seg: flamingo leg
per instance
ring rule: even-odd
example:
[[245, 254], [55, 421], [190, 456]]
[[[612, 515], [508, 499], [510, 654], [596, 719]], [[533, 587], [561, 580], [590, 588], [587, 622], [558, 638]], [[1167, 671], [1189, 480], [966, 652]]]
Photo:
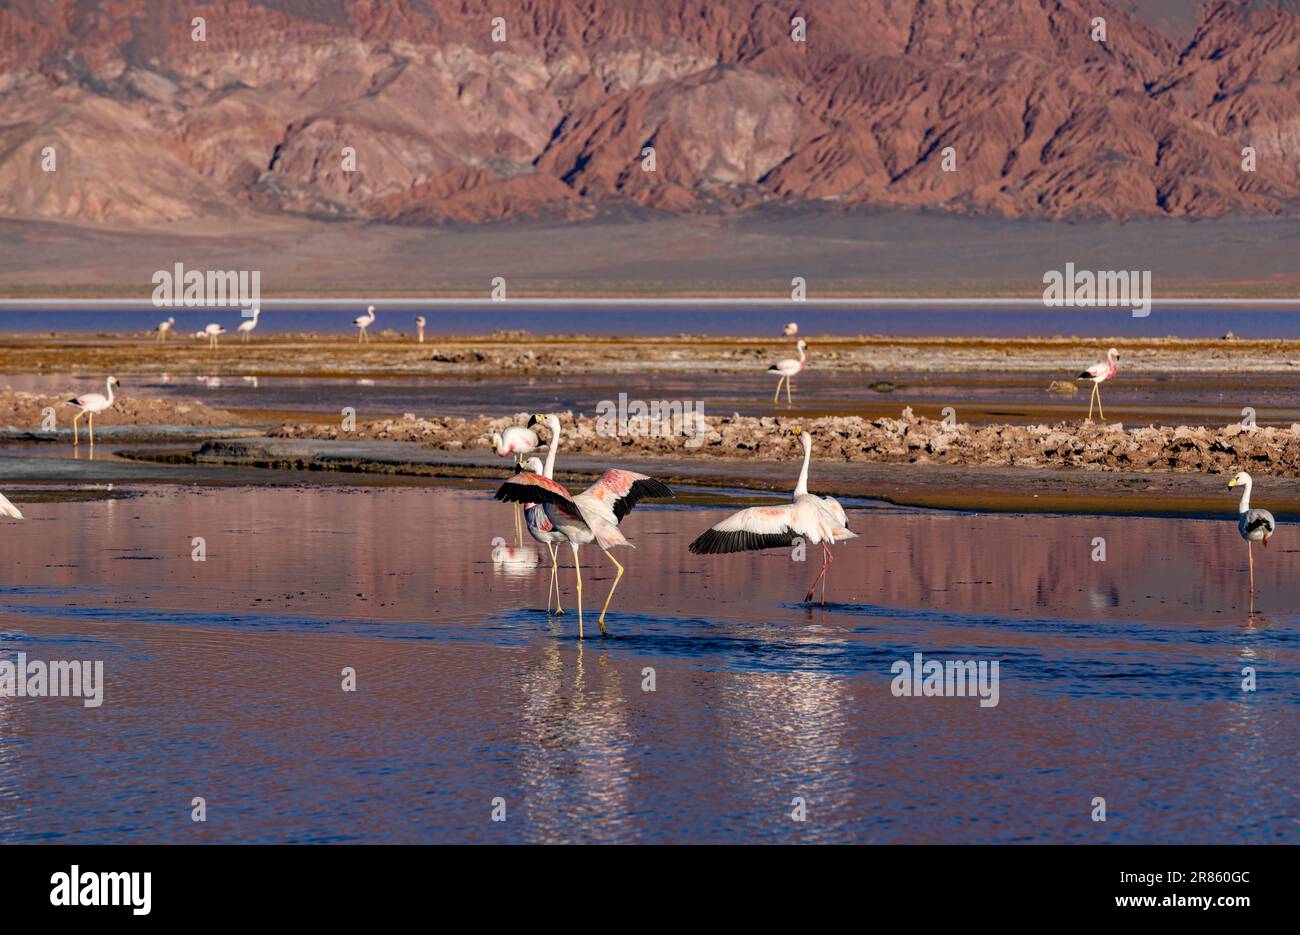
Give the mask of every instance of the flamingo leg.
[[1253, 601], [1253, 596], [1255, 592], [1255, 588], [1253, 564], [1253, 545], [1248, 539], [1248, 555], [1250, 574], [1250, 591]]
[[74, 448], [79, 445], [78, 434], [78, 422], [83, 413], [79, 412], [74, 416], [73, 424], [74, 432]]
[[804, 603], [809, 603], [813, 600], [816, 589], [819, 583], [822, 582], [827, 571], [829, 554], [823, 543], [824, 554], [822, 567], [819, 574], [810, 587], [804, 599]]
[[94, 445], [93, 426], [93, 418], [94, 412], [88, 414], [89, 433], [90, 441], [89, 443], [92, 450]]
[[1093, 405], [1097, 392], [1097, 385], [1094, 383], [1093, 389], [1090, 395], [1090, 407], [1088, 417], [1088, 421], [1091, 421], [1092, 417]]
[[775, 394], [774, 393], [773, 405], [776, 405], [778, 402], [782, 384], [786, 379], [786, 377], [782, 376], [779, 379]]
[[604, 620], [606, 612], [615, 591], [624, 572], [624, 568], [609, 551], [605, 553], [617, 568], [616, 578], [610, 590], [598, 621], [602, 636], [607, 636]]
[[548, 589], [548, 606], [547, 611], [549, 615], [551, 611], [551, 602], [552, 592], [554, 592], [555, 598], [556, 614], [559, 615], [563, 614], [560, 604], [560, 598], [558, 580], [558, 565], [556, 547], [554, 543], [548, 542], [547, 546], [552, 561], [550, 585]]
[[584, 638], [583, 630], [582, 587], [578, 547], [577, 543], [570, 543], [572, 549], [575, 563], [576, 586], [579, 620], [579, 640]]
[[790, 388], [792, 380], [788, 377], [786, 379], [786, 385], [787, 403], [791, 404]]
[[1098, 411], [1100, 419], [1104, 422], [1105, 420], [1104, 411], [1102, 407], [1100, 396], [1099, 384], [1095, 384], [1095, 389], [1097, 400]]

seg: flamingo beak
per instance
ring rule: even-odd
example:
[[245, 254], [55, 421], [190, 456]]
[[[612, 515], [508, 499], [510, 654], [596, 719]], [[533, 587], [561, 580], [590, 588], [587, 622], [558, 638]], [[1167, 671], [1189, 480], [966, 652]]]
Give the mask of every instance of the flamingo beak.
[[1234, 479], [1230, 479], [1227, 486], [1230, 488], [1235, 487], [1237, 484], [1236, 478], [1232, 478]]
[[540, 423], [541, 422], [540, 415], [535, 414], [530, 417], [526, 427], [530, 428]]

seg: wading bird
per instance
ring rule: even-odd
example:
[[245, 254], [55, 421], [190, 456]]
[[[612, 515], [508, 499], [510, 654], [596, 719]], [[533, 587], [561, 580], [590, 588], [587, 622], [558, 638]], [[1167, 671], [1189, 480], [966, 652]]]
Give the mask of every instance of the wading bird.
[[1112, 347], [1108, 350], [1106, 362], [1093, 364], [1080, 374], [1077, 379], [1091, 380], [1093, 384], [1088, 420], [1091, 421], [1092, 415], [1093, 401], [1095, 401], [1101, 420], [1105, 419], [1104, 412], [1101, 408], [1099, 385], [1117, 374], [1118, 350]]
[[217, 323], [209, 323], [202, 332], [208, 337], [211, 349], [216, 349], [218, 345], [218, 340], [219, 336], [225, 333], [226, 329], [221, 325]]
[[157, 332], [156, 341], [164, 341], [172, 330], [175, 322], [174, 317], [169, 317], [167, 320], [159, 323], [156, 330]]
[[[633, 547], [619, 528], [619, 523], [641, 499], [673, 497], [673, 493], [665, 484], [648, 476], [618, 469], [610, 469], [582, 493], [573, 496], [561, 485], [549, 478], [528, 472], [517, 474], [497, 491], [497, 499], [510, 502], [539, 502], [555, 530], [569, 543], [574, 556], [580, 639], [584, 638], [584, 625], [579, 547], [594, 542], [604, 551], [616, 568], [616, 575], [598, 620], [602, 636], [607, 635], [604, 619], [613, 595], [625, 570], [608, 550], [620, 546]], [[530, 423], [544, 421], [552, 431], [551, 444], [558, 447], [559, 422], [555, 415], [545, 417], [534, 416]]]
[[359, 333], [358, 338], [359, 342], [368, 341], [368, 336], [367, 329], [375, 320], [377, 316], [375, 306], [369, 305], [365, 314], [354, 319], [354, 325], [359, 328]]
[[[534, 540], [546, 545], [551, 558], [551, 577], [548, 592], [548, 615], [551, 610], [552, 592], [554, 595], [556, 614], [563, 615], [558, 582], [558, 564], [556, 546], [566, 541], [565, 537], [557, 531], [545, 513], [543, 506], [537, 503], [525, 503], [523, 506], [527, 530]], [[524, 466], [526, 470], [549, 479], [553, 477], [556, 446], [552, 443], [549, 447], [545, 467], [537, 457], [528, 458]]]
[[16, 519], [24, 519], [23, 515], [18, 508], [11, 503], [3, 494], [0, 494], [0, 515], [7, 516]]
[[798, 331], [798, 325], [794, 321], [784, 325], [783, 334], [788, 337], [797, 335]]
[[74, 448], [79, 444], [78, 433], [78, 421], [82, 415], [87, 415], [90, 435], [90, 447], [94, 446], [93, 427], [93, 418], [95, 414], [109, 409], [114, 403], [113, 388], [121, 385], [115, 376], [108, 376], [106, 383], [107, 396], [97, 393], [89, 393], [67, 400], [66, 404], [74, 406], [80, 410], [73, 419], [74, 437]]
[[847, 527], [847, 517], [841, 505], [830, 496], [819, 498], [808, 493], [807, 484], [812, 444], [810, 435], [795, 428], [791, 433], [801, 438], [804, 451], [803, 465], [793, 495], [792, 503], [774, 507], [752, 507], [738, 511], [706, 531], [690, 544], [689, 549], [693, 554], [716, 554], [790, 546], [797, 538], [814, 545], [821, 544], [823, 549], [823, 563], [819, 574], [810, 587], [804, 600], [811, 603], [818, 583], [822, 584], [822, 603], [825, 604], [825, 581], [828, 565], [832, 561], [829, 545], [856, 537]]
[[252, 315], [250, 319], [244, 321], [237, 327], [237, 331], [241, 334], [242, 341], [247, 342], [251, 333], [257, 326], [260, 314], [260, 305], [255, 305], [252, 310]]
[[[537, 434], [530, 429], [511, 425], [501, 433], [491, 435], [491, 444], [500, 458], [514, 455], [516, 473], [523, 470], [523, 457], [540, 446]], [[517, 540], [522, 540], [522, 515], [520, 507], [517, 502], [514, 508]]]
[[1253, 565], [1253, 542], [1261, 541], [1266, 549], [1269, 538], [1274, 533], [1276, 524], [1273, 516], [1268, 510], [1250, 508], [1250, 499], [1253, 483], [1250, 473], [1242, 471], [1235, 475], [1228, 483], [1229, 488], [1243, 486], [1243, 490], [1239, 506], [1238, 528], [1240, 535], [1248, 542], [1248, 556], [1250, 572], [1250, 591], [1253, 599], [1255, 591]]
[[782, 381], [786, 386], [788, 405], [790, 401], [790, 383], [792, 376], [801, 372], [805, 365], [806, 358], [805, 354], [806, 342], [800, 338], [796, 345], [799, 355], [798, 359], [782, 359], [768, 369], [768, 372], [775, 372], [781, 375], [773, 401], [774, 405], [778, 402]]
[[418, 344], [424, 343], [426, 320], [424, 316], [419, 316], [414, 320], [417, 327]]

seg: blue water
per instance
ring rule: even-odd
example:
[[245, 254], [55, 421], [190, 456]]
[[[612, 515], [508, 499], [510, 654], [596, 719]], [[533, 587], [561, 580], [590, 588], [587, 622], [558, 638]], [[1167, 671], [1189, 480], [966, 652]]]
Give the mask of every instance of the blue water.
[[[1289, 309], [1155, 308], [1147, 318], [1134, 318], [1126, 309], [961, 308], [890, 307], [874, 308], [798, 305], [739, 308], [713, 306], [656, 308], [616, 306], [597, 308], [530, 307], [522, 301], [503, 307], [415, 307], [385, 308], [381, 299], [372, 335], [388, 329], [412, 335], [416, 315], [426, 316], [428, 335], [478, 335], [500, 330], [522, 330], [541, 335], [670, 336], [681, 334], [743, 336], [778, 336], [784, 324], [794, 319], [804, 335], [976, 336], [997, 337], [1042, 336], [1117, 337], [1169, 336], [1216, 339], [1231, 330], [1240, 338], [1300, 338], [1300, 300]], [[215, 321], [232, 331], [243, 320], [238, 309], [170, 310], [147, 309], [61, 310], [12, 308], [0, 311], [0, 332], [34, 333], [55, 332], [130, 334], [152, 331], [161, 319], [176, 317], [175, 333], [188, 335]], [[365, 310], [365, 301], [358, 301], [354, 310], [264, 309], [257, 334], [295, 332], [354, 333], [353, 319]]]

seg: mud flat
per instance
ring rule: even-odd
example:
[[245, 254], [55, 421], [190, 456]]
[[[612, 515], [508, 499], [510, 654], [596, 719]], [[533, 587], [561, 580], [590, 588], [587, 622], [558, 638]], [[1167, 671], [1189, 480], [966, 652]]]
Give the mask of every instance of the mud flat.
[[[475, 337], [435, 338], [421, 345], [411, 337], [382, 331], [364, 346], [348, 336], [297, 334], [258, 338], [245, 344], [229, 340], [213, 351], [203, 342], [181, 336], [158, 345], [151, 337], [74, 334], [0, 336], [0, 371], [12, 373], [195, 373], [229, 375], [359, 377], [390, 375], [518, 375], [643, 372], [751, 372], [792, 353], [790, 340], [683, 336], [672, 338], [613, 338], [582, 335], [546, 336], [517, 331]], [[897, 338], [875, 335], [836, 337], [808, 335], [810, 368], [831, 371], [946, 373], [1035, 372], [1067, 379], [1113, 344], [1121, 348], [1124, 373], [1292, 373], [1300, 370], [1300, 340], [1215, 340], [1168, 338], [1119, 339], [1039, 338]]]
[[[202, 402], [168, 400], [129, 395], [116, 397], [111, 408], [95, 415], [96, 435], [106, 439], [140, 441], [154, 439], [183, 439], [215, 434], [260, 434], [260, 429], [249, 426], [246, 418], [231, 412], [206, 406]], [[71, 423], [78, 410], [66, 404], [72, 393], [53, 395], [16, 391], [7, 387], [0, 391], [0, 439], [32, 441], [64, 441], [72, 437]], [[47, 411], [53, 409], [57, 428], [45, 429]], [[80, 423], [83, 436], [87, 428], [87, 419], [83, 417]]]
[[[813, 418], [733, 416], [708, 418], [702, 428], [685, 427], [689, 435], [604, 434], [594, 419], [577, 418], [570, 411], [560, 415], [562, 452], [604, 455], [608, 457], [669, 458], [680, 457], [778, 461], [792, 459], [797, 448], [789, 432], [796, 427], [812, 433], [817, 462], [875, 463], [912, 466], [934, 464], [955, 467], [1029, 468], [1221, 474], [1245, 469], [1259, 475], [1292, 476], [1300, 473], [1300, 423], [1287, 428], [1232, 426], [1126, 427], [1122, 424], [1079, 421], [1029, 425], [955, 423], [915, 416], [907, 409], [900, 418], [825, 417]], [[405, 418], [358, 423], [355, 432], [344, 432], [338, 424], [303, 423], [282, 425], [267, 433], [274, 437], [325, 440], [350, 439], [408, 442], [445, 450], [481, 450], [489, 447], [491, 435], [510, 425], [524, 424], [526, 413], [512, 418], [443, 419]]]
[[[815, 491], [847, 498], [877, 499], [905, 506], [988, 511], [1208, 515], [1230, 514], [1236, 507], [1222, 474], [1051, 469], [1044, 467], [959, 466], [931, 463], [908, 465], [820, 460], [815, 463], [811, 485]], [[165, 461], [206, 471], [216, 466], [307, 472], [324, 482], [353, 476], [501, 481], [511, 469], [490, 451], [436, 449], [409, 442], [267, 438], [262, 439], [213, 439], [194, 450], [123, 451], [119, 454], [147, 463]], [[654, 475], [677, 487], [743, 489], [787, 498], [798, 471], [798, 457], [792, 446], [779, 451], [772, 447], [771, 460], [703, 457], [678, 450], [673, 456], [647, 457], [629, 446], [616, 455], [565, 454], [555, 476], [563, 483], [580, 486], [613, 465]], [[1300, 479], [1279, 477], [1259, 486], [1256, 496], [1280, 514], [1300, 512]], [[719, 498], [703, 492], [680, 493], [679, 502], [716, 503]]]

